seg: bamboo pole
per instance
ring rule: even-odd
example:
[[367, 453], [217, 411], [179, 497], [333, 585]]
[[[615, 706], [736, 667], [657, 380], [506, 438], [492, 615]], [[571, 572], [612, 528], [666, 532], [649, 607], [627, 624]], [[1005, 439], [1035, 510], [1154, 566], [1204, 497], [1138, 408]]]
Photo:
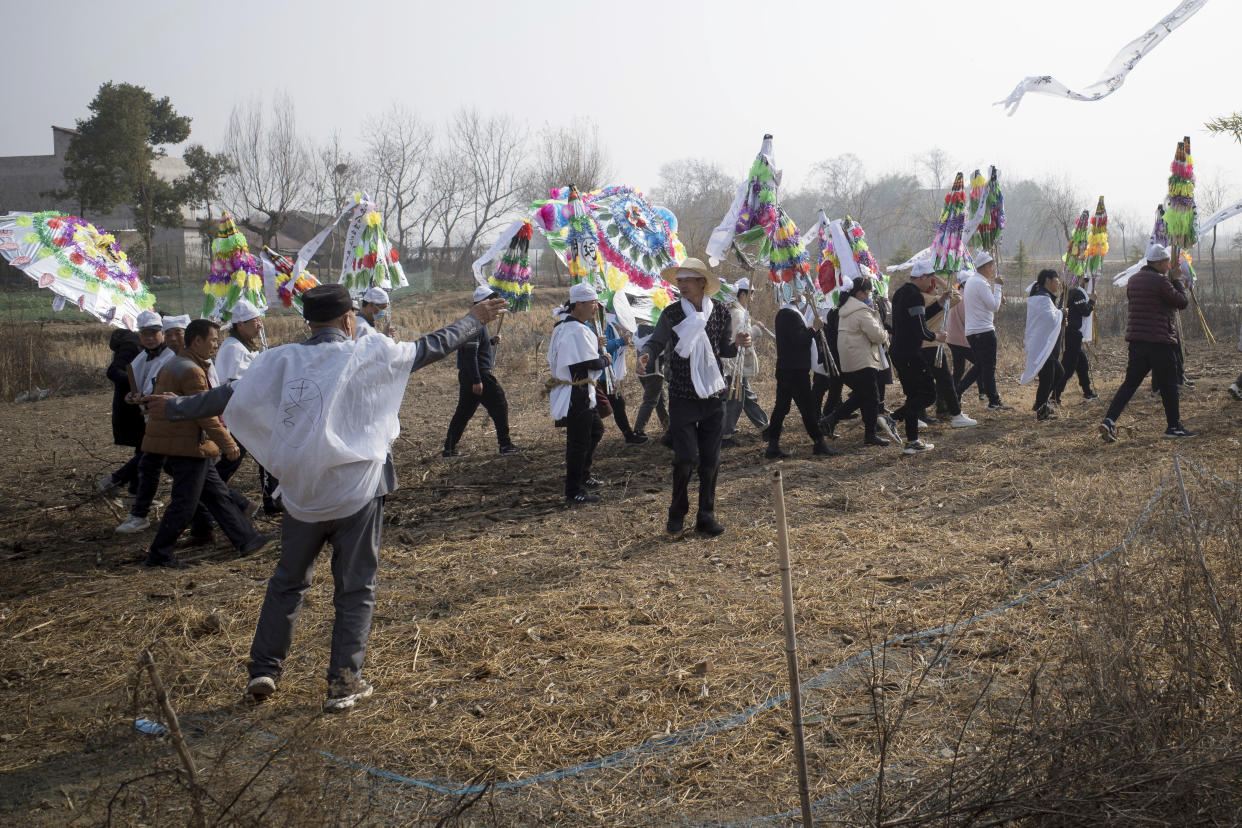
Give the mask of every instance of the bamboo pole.
[[792, 583], [789, 556], [788, 531], [781, 470], [777, 469], [773, 474], [773, 492], [778, 532], [778, 558], [781, 580], [785, 636], [785, 649], [790, 681], [790, 698], [791, 702], [800, 800], [803, 828], [809, 828], [813, 825], [803, 732], [802, 709], [798, 665]]

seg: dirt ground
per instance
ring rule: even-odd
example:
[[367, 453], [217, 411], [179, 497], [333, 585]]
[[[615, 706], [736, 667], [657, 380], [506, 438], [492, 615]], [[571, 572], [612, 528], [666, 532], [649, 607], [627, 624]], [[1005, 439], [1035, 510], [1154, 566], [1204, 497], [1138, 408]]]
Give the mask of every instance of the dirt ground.
[[[874, 675], [835, 668], [891, 637], [973, 616], [1046, 584], [1122, 541], [1179, 450], [1223, 477], [1236, 479], [1242, 407], [1224, 393], [1242, 362], [1232, 345], [1196, 347], [1182, 417], [1198, 438], [1166, 441], [1160, 402], [1142, 389], [1124, 415], [1121, 442], [1105, 446], [1094, 429], [1124, 367], [1123, 342], [1107, 341], [1091, 351], [1100, 400], [1088, 404], [1071, 384], [1059, 421], [1038, 424], [1029, 410], [1035, 386], [1016, 386], [1020, 348], [1011, 338], [1002, 355], [1002, 394], [1015, 410], [990, 414], [972, 396], [964, 408], [981, 423], [974, 429], [931, 428], [934, 452], [910, 459], [894, 447], [865, 450], [856, 420], [840, 426], [842, 457], [815, 459], [794, 415], [786, 430], [790, 461], [767, 463], [755, 429], [743, 420], [739, 448], [725, 451], [717, 514], [729, 531], [719, 539], [664, 537], [670, 457], [657, 443], [627, 449], [609, 420], [594, 472], [607, 481], [598, 507], [567, 509], [561, 505], [564, 434], [551, 426], [535, 369], [548, 370], [535, 350], [548, 320], [543, 308], [509, 324], [500, 371], [522, 455], [499, 457], [490, 423], [480, 409], [462, 442], [467, 458], [444, 460], [438, 454], [457, 393], [452, 360], [414, 374], [402, 410], [403, 435], [392, 447], [402, 488], [389, 498], [377, 606], [365, 671], [377, 694], [345, 717], [320, 715], [332, 615], [330, 572], [322, 564], [301, 616], [279, 694], [257, 709], [241, 700], [249, 643], [275, 555], [241, 560], [223, 542], [182, 572], [140, 566], [149, 532], [132, 538], [113, 534], [123, 510], [92, 494], [95, 479], [124, 462], [128, 450], [111, 445], [107, 391], [0, 407], [5, 463], [0, 466], [0, 710], [0, 814], [23, 824], [172, 824], [189, 819], [189, 800], [170, 774], [179, 762], [168, 741], [134, 731], [136, 658], [150, 647], [215, 802], [238, 798], [260, 822], [264, 802], [282, 822], [387, 824], [437, 820], [457, 806], [465, 823], [692, 824], [774, 816], [797, 806], [786, 704], [773, 703], [787, 690], [772, 492], [773, 470], [784, 475], [804, 681], [812, 797], [825, 800], [866, 782], [875, 772], [874, 739], [865, 722]], [[1004, 672], [1059, 640], [1063, 597], [1072, 583], [977, 624], [954, 646]], [[939, 760], [959, 698], [947, 680], [894, 748], [907, 768]], [[907, 649], [876, 668], [900, 685], [920, 651]], [[144, 681], [136, 715], [162, 718]], [[258, 486], [249, 460], [234, 481], [252, 495]], [[461, 791], [473, 781], [492, 785], [477, 803]], [[623, 387], [633, 413], [641, 392], [632, 378]], [[760, 401], [771, 406], [772, 381], [759, 382]]]

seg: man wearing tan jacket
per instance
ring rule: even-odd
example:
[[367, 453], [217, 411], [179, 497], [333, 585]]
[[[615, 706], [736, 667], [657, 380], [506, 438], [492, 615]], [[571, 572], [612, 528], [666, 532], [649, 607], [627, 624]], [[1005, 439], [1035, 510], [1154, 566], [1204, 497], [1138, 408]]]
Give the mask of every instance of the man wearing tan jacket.
[[[148, 423], [142, 445], [144, 466], [149, 466], [148, 474], [140, 476], [140, 482], [158, 481], [158, 470], [165, 466], [172, 475], [171, 497], [147, 554], [146, 565], [179, 568], [186, 566], [174, 556], [174, 544], [191, 521], [197, 504], [201, 501], [242, 556], [253, 553], [275, 540], [275, 534], [261, 536], [233, 502], [215, 467], [217, 456], [236, 461], [239, 455], [238, 447], [216, 415], [188, 421], [174, 422], [153, 419]], [[209, 390], [208, 370], [219, 341], [218, 324], [201, 318], [190, 323], [185, 332], [185, 345], [180, 354], [162, 367], [155, 380], [154, 394], [192, 395]]]

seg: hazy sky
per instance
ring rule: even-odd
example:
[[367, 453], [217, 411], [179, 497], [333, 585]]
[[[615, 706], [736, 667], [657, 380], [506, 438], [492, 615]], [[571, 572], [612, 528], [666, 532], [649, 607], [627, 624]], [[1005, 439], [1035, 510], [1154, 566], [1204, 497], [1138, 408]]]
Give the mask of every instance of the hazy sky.
[[397, 99], [428, 120], [443, 122], [461, 105], [511, 114], [537, 127], [587, 116], [598, 122], [619, 182], [651, 190], [662, 163], [684, 157], [710, 158], [742, 178], [765, 131], [775, 133], [776, 158], [789, 189], [806, 185], [814, 162], [849, 151], [859, 155], [870, 173], [916, 170], [915, 157], [938, 144], [965, 170], [995, 162], [1007, 178], [1068, 172], [1088, 198], [1104, 193], [1113, 211], [1147, 215], [1162, 197], [1176, 139], [1190, 133], [1201, 183], [1221, 177], [1227, 202], [1242, 199], [1242, 145], [1204, 132], [1204, 120], [1242, 108], [1236, 52], [1242, 25], [1242, 1], [1214, 0], [1159, 45], [1111, 98], [1089, 104], [1029, 94], [1012, 119], [996, 105], [1024, 75], [1051, 74], [1076, 90], [1093, 82], [1119, 48], [1177, 6], [1177, 0], [1078, 0], [925, 2], [921, 0], [645, 2], [482, 2], [478, 0], [206, 3], [97, 2], [58, 8], [1, 0], [7, 31], [5, 45], [10, 77], [0, 129], [0, 155], [49, 153], [51, 124], [73, 126], [103, 80], [141, 84], [193, 118], [193, 140], [218, 149], [234, 104], [287, 92], [307, 138], [322, 142], [336, 129], [355, 150], [362, 145], [361, 123]]

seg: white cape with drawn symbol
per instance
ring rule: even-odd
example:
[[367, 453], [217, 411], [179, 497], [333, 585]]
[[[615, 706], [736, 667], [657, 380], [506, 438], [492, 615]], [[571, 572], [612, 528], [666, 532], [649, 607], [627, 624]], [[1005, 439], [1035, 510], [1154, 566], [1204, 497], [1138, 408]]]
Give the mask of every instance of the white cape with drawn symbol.
[[400, 432], [398, 412], [418, 347], [416, 343], [396, 343], [384, 336], [370, 336], [357, 340], [327, 342], [313, 345], [291, 344], [267, 350], [256, 357], [244, 375], [233, 385], [234, 391], [223, 415], [231, 433], [279, 481], [284, 507], [293, 518], [309, 523], [345, 518], [361, 509], [377, 492], [390, 446]]
[[1056, 96], [1081, 101], [1097, 101], [1112, 94], [1124, 83], [1130, 71], [1169, 34], [1205, 6], [1208, 0], [1183, 0], [1177, 7], [1140, 36], [1128, 43], [1117, 53], [1096, 82], [1084, 88], [1081, 92], [1075, 91], [1051, 76], [1029, 76], [1021, 80], [1005, 100], [995, 103], [1006, 106], [1006, 114], [1011, 116], [1015, 113], [1022, 98], [1028, 92]]

